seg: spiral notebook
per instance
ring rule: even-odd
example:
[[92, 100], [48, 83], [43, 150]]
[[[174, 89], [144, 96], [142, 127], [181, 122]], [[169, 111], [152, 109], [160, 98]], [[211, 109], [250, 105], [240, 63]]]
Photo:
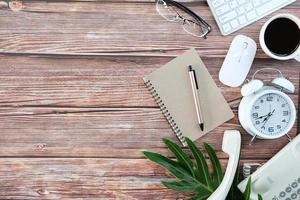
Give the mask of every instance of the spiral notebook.
[[[189, 137], [193, 141], [194, 141], [234, 117], [234, 115], [222, 94], [207, 70], [205, 66], [197, 53], [193, 48], [168, 63], [159, 69], [144, 77], [145, 83], [153, 97], [161, 108], [162, 112], [168, 121], [177, 137], [185, 147], [186, 145], [185, 137]], [[199, 128], [193, 96], [192, 89], [189, 77], [188, 70], [188, 65], [192, 65], [196, 72], [199, 89], [198, 93], [202, 110], [204, 125], [204, 132]]]

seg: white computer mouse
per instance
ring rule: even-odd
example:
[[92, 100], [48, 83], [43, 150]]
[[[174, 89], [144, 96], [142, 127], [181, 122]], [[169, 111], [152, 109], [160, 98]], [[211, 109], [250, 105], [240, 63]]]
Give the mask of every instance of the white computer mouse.
[[239, 35], [234, 38], [232, 42], [229, 50], [222, 66], [219, 73], [219, 78], [222, 83], [228, 86], [233, 87], [237, 87], [241, 85], [245, 80], [253, 63], [256, 54], [257, 48], [257, 46], [254, 40], [246, 36], [242, 35]]

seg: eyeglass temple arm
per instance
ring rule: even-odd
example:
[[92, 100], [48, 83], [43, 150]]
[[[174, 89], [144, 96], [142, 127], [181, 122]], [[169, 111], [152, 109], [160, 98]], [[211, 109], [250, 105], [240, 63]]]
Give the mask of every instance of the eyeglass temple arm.
[[163, 0], [167, 3], [174, 4], [172, 5], [176, 6], [186, 12], [190, 14], [196, 19], [200, 21], [202, 23], [208, 27], [208, 34], [211, 30], [211, 26], [203, 19], [191, 10], [182, 4], [172, 0]]

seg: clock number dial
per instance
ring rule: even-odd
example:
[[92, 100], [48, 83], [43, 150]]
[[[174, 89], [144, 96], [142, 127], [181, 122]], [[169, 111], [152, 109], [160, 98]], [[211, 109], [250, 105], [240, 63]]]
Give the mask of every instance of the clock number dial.
[[282, 96], [276, 93], [269, 93], [262, 96], [256, 100], [251, 109], [251, 120], [254, 127], [260, 132], [265, 135], [273, 136], [278, 135], [285, 131], [291, 119], [291, 108], [287, 100]]

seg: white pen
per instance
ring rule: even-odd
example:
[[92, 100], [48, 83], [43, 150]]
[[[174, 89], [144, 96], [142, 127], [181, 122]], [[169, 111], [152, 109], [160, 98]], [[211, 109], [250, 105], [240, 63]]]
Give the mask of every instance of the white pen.
[[198, 95], [198, 90], [199, 90], [197, 81], [196, 76], [195, 69], [194, 71], [191, 65], [189, 67], [189, 74], [192, 88], [194, 100], [197, 115], [197, 119], [201, 130], [202, 132], [204, 129], [204, 124], [202, 115], [201, 111], [201, 107]]

